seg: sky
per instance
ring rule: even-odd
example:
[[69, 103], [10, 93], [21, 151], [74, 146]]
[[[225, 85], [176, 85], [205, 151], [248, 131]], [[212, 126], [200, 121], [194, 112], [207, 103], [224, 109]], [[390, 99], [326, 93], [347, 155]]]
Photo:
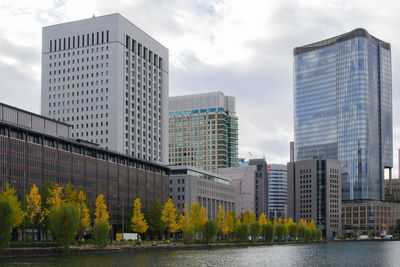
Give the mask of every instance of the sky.
[[335, 36], [361, 27], [367, 29], [370, 34], [392, 44], [392, 65], [394, 169], [392, 177], [398, 177], [398, 153], [400, 133], [399, 120], [399, 95], [400, 37], [398, 30], [400, 23], [400, 1], [338, 0], [310, 1], [278, 0], [208, 0], [79, 0], [0, 0], [0, 101], [33, 112], [40, 113], [41, 67], [41, 31], [44, 26], [118, 12], [168, 48], [170, 55], [169, 91], [171, 96], [218, 91], [236, 97], [236, 106], [239, 119], [239, 157], [265, 157], [269, 163], [286, 163], [289, 159], [289, 143], [293, 138], [293, 48]]

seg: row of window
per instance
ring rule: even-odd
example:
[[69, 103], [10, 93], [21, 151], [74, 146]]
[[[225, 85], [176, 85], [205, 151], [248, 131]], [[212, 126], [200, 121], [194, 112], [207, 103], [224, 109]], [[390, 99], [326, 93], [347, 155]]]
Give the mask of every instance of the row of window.
[[109, 30], [104, 31], [93, 33], [95, 32], [85, 34], [77, 35], [71, 37], [67, 37], [55, 39], [49, 41], [49, 48], [50, 52], [53, 52], [72, 49], [76, 48], [85, 47], [92, 45], [104, 44], [109, 42]]

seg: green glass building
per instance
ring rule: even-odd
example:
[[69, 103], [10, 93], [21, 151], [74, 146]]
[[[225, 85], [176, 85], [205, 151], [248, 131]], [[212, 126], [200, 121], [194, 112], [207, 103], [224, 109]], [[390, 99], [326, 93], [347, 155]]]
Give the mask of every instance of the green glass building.
[[188, 165], [195, 166], [202, 169], [215, 172], [220, 168], [234, 167], [238, 165], [238, 119], [236, 115], [235, 104], [235, 98], [231, 96], [226, 96], [221, 92], [169, 97], [169, 161], [170, 165]]

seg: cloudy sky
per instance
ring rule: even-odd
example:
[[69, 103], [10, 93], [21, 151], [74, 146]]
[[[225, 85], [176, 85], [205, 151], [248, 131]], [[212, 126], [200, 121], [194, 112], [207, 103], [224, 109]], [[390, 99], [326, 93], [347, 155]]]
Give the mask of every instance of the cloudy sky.
[[247, 0], [112, 0], [63, 0], [0, 0], [0, 101], [39, 113], [40, 109], [41, 32], [43, 26], [112, 13], [118, 12], [166, 46], [170, 52], [170, 95], [189, 94], [219, 90], [236, 97], [239, 120], [239, 156], [248, 157], [250, 152], [256, 157], [265, 156], [270, 163], [286, 163], [289, 158], [289, 141], [293, 139], [293, 70], [292, 48], [338, 35], [359, 27], [365, 28], [373, 35], [392, 44], [394, 143], [394, 177], [398, 176], [397, 167], [400, 132], [399, 121], [399, 96], [400, 36], [398, 28], [400, 24], [400, 1], [339, 0], [335, 1]]

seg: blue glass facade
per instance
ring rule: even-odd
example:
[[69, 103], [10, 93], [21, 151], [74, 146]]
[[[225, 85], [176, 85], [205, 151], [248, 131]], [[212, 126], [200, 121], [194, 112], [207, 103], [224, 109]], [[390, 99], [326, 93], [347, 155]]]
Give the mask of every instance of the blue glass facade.
[[295, 150], [296, 160], [302, 160], [314, 158], [327, 158], [340, 159], [342, 166], [342, 200], [364, 199], [383, 200], [384, 196], [384, 167], [392, 168], [392, 124], [391, 59], [390, 45], [371, 36], [364, 29], [357, 29], [349, 33], [320, 42], [295, 49], [294, 54], [294, 106]]

